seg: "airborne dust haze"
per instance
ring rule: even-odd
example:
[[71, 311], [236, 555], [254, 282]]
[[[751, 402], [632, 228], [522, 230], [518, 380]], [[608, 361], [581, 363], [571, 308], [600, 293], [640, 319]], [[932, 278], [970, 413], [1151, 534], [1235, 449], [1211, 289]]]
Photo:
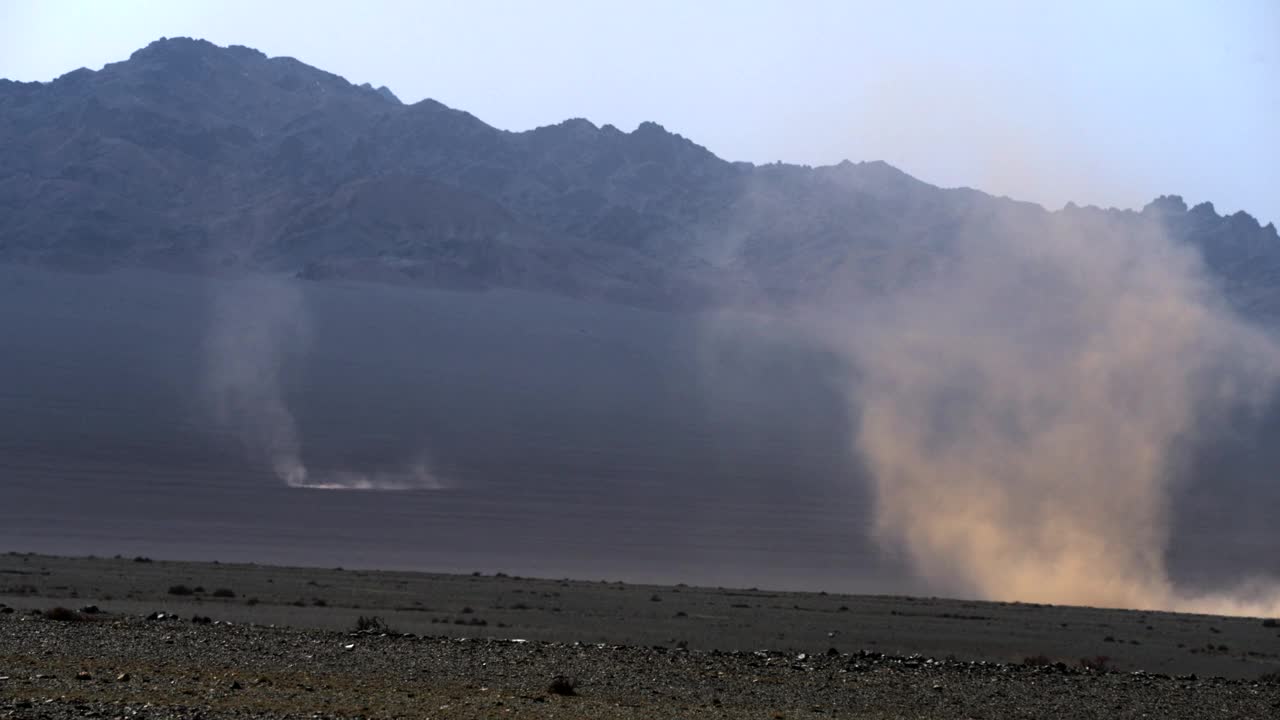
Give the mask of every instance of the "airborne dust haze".
[[1089, 211], [1049, 214], [1012, 211], [981, 232], [964, 233], [930, 271], [899, 290], [824, 314], [811, 325], [824, 343], [836, 348], [856, 369], [850, 397], [859, 421], [852, 443], [873, 477], [876, 500], [874, 533], [888, 549], [903, 553], [914, 570], [939, 591], [993, 599], [1237, 614], [1280, 613], [1280, 586], [1256, 578], [1208, 596], [1183, 592], [1171, 582], [1164, 561], [1171, 530], [1171, 496], [1180, 444], [1227, 413], [1260, 409], [1280, 378], [1280, 346], [1230, 312], [1216, 294], [1195, 251], [1168, 239], [1157, 218], [1129, 213], [1120, 220]]
[[286, 397], [284, 375], [287, 370], [297, 370], [310, 347], [313, 329], [302, 289], [296, 280], [264, 275], [246, 275], [231, 279], [217, 279], [212, 301], [210, 328], [205, 343], [205, 389], [218, 425], [236, 433], [255, 461], [267, 464], [275, 475], [289, 487], [322, 490], [388, 490], [439, 489], [446, 486], [429, 468], [424, 450], [404, 464], [399, 471], [377, 470], [326, 469], [322, 474], [311, 471], [303, 459], [303, 447], [299, 427]]
[[210, 328], [205, 347], [205, 371], [206, 389], [218, 423], [236, 432], [244, 444], [257, 459], [267, 462], [278, 477], [291, 487], [305, 487], [308, 481], [308, 471], [301, 457], [301, 445], [296, 421], [286, 402], [282, 380], [286, 361], [305, 352], [310, 339], [310, 329], [300, 289], [287, 281], [268, 277], [245, 276], [219, 282], [213, 297]]

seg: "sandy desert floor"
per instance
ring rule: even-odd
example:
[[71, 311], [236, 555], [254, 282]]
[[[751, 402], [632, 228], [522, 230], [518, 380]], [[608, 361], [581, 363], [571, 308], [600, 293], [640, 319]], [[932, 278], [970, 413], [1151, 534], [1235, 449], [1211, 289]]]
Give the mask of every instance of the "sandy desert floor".
[[[775, 592], [769, 590], [654, 586], [486, 575], [455, 575], [0, 554], [0, 717], [764, 717], [945, 718], [1062, 717], [1280, 717], [1280, 628], [1261, 619], [922, 598]], [[573, 694], [560, 694], [551, 687], [559, 675], [572, 681]], [[378, 618], [374, 628], [356, 633], [360, 618]], [[56, 606], [73, 610], [68, 620], [50, 612]]]

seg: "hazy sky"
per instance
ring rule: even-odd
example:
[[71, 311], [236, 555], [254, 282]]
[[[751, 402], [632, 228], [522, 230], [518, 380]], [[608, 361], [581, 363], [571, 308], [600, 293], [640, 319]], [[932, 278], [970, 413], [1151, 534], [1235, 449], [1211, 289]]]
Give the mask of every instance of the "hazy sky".
[[578, 2], [563, 0], [432, 2], [263, 2], [0, 0], [0, 78], [44, 81], [81, 66], [97, 69], [162, 36], [194, 36], [293, 57], [359, 82], [388, 85], [407, 103], [430, 97], [465, 110], [498, 127], [519, 130], [578, 116], [628, 129], [652, 119], [729, 159], [813, 164], [883, 159], [931, 183], [965, 185], [1059, 207], [1065, 202], [1133, 207], [1171, 191], [1192, 203], [1211, 199], [1221, 212], [1245, 209], [1265, 222], [1280, 221], [1280, 0], [1009, 2], [782, 2], [720, 1]]

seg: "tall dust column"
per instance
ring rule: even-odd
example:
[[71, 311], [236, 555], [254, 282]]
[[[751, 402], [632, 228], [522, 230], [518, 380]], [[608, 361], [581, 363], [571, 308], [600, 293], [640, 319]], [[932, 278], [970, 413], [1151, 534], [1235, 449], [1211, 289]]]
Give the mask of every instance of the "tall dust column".
[[826, 341], [835, 343], [856, 367], [857, 448], [875, 478], [876, 532], [882, 543], [903, 551], [916, 571], [942, 590], [996, 599], [1223, 612], [1273, 612], [1278, 596], [1251, 604], [1228, 593], [1213, 597], [1187, 597], [1171, 584], [1163, 560], [1170, 533], [1171, 454], [1202, 422], [1263, 401], [1280, 377], [1280, 351], [1268, 337], [1237, 319], [1217, 298], [1194, 250], [1168, 240], [1157, 221], [1133, 214], [1120, 221], [1084, 213], [1004, 217], [993, 232], [964, 236], [932, 272], [884, 298], [824, 313], [815, 328]]
[[310, 330], [301, 290], [293, 281], [269, 276], [247, 275], [232, 280], [216, 279], [211, 311], [211, 322], [205, 349], [205, 387], [218, 423], [234, 431], [252, 454], [268, 464], [281, 480], [293, 487], [307, 486], [308, 472], [302, 458], [297, 424], [287, 404], [282, 384], [285, 361], [291, 353], [301, 353], [308, 345]]

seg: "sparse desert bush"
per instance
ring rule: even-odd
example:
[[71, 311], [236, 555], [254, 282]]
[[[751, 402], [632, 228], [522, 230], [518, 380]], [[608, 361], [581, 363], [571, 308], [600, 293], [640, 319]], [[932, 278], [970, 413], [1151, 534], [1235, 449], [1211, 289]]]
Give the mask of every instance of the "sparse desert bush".
[[357, 620], [355, 628], [357, 632], [390, 632], [390, 630], [380, 617], [374, 616], [360, 616]]
[[313, 598], [312, 605], [316, 607], [326, 607], [327, 603], [324, 599], [318, 598]]
[[570, 677], [563, 675], [557, 675], [548, 686], [547, 691], [552, 694], [564, 696], [571, 696], [576, 695], [576, 682]]
[[261, 602], [257, 597], [251, 597], [246, 600], [246, 605], [251, 606], [255, 606]]
[[188, 596], [193, 595], [195, 591], [187, 586], [182, 584], [176, 584], [178, 585], [173, 585], [168, 588], [168, 594], [179, 596]]
[[1113, 669], [1110, 665], [1110, 658], [1107, 656], [1100, 655], [1096, 656], [1080, 658], [1079, 663], [1080, 667], [1086, 670], [1101, 672], [1109, 672]]
[[1273, 628], [1280, 627], [1280, 622], [1279, 620], [1272, 618], [1262, 620], [1262, 626], [1266, 628]]
[[65, 607], [57, 606], [44, 611], [43, 615], [47, 619], [62, 622], [73, 622], [83, 619], [79, 614]]
[[1028, 666], [1049, 666], [1053, 664], [1053, 661], [1045, 655], [1039, 654], [1040, 655], [1028, 656], [1023, 659], [1022, 664]]
[[1274, 672], [1270, 672], [1259, 676], [1258, 681], [1263, 684], [1280, 685], [1280, 671], [1276, 671]]
[[220, 588], [213, 591], [212, 596], [218, 598], [232, 598], [236, 597], [235, 591], [225, 588]]

